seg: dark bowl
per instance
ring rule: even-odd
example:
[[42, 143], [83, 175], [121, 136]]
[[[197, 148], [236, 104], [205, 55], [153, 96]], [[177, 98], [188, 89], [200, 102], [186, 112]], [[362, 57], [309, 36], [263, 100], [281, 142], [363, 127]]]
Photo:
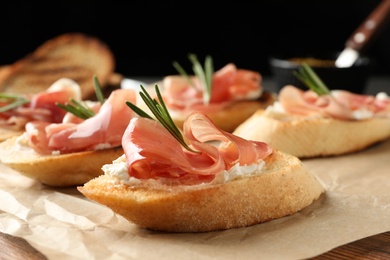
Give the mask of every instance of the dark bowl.
[[353, 66], [346, 68], [337, 68], [335, 65], [335, 61], [339, 53], [326, 53], [322, 54], [304, 54], [288, 55], [284, 54], [272, 56], [269, 60], [271, 72], [277, 88], [279, 91], [283, 86], [291, 84], [304, 90], [309, 88], [305, 85], [293, 75], [293, 71], [298, 70], [300, 65], [305, 61], [312, 68], [329, 89], [341, 89], [350, 91], [356, 93], [364, 93], [368, 79], [371, 73], [373, 63], [371, 58], [364, 56], [360, 56]]

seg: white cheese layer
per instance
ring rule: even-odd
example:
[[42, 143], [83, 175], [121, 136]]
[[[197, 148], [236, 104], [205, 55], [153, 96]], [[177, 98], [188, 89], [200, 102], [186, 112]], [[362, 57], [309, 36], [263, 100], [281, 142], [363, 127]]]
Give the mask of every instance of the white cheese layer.
[[[220, 184], [237, 179], [258, 175], [264, 172], [263, 170], [265, 163], [263, 160], [259, 160], [257, 164], [250, 165], [246, 166], [240, 166], [238, 163], [232, 167], [228, 170], [225, 170], [218, 173], [210, 184]], [[133, 185], [141, 181], [137, 179], [129, 176], [127, 168], [125, 155], [123, 155], [115, 160], [114, 160], [112, 164], [107, 164], [103, 165], [102, 170], [108, 175], [124, 183], [129, 185]]]

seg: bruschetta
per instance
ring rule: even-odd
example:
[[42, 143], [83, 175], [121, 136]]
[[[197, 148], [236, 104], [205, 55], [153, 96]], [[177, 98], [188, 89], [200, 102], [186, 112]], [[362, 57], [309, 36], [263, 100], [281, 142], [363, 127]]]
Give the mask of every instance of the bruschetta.
[[[300, 158], [305, 158], [327, 156], [335, 156], [360, 151], [386, 139], [390, 137], [390, 97], [384, 92], [373, 95], [358, 94], [343, 90], [329, 90], [324, 84], [320, 78], [318, 83], [314, 82], [316, 86], [320, 86], [321, 90], [313, 86], [308, 90], [302, 90], [292, 85], [287, 85], [280, 90], [277, 102], [265, 109], [260, 109], [238, 127], [233, 133], [238, 136], [248, 139], [265, 141], [275, 148]], [[308, 75], [312, 75], [316, 78], [315, 72], [306, 66], [301, 68], [301, 72], [308, 71]]]
[[[151, 116], [136, 116], [132, 118], [122, 138], [123, 155], [102, 167], [104, 174], [97, 177], [78, 187], [78, 190], [88, 198], [107, 206], [130, 221], [141, 227], [153, 230], [172, 232], [204, 232], [251, 226], [295, 213], [310, 205], [324, 193], [324, 188], [316, 177], [307, 171], [299, 159], [274, 149], [266, 143], [257, 141], [249, 141], [218, 128], [206, 114], [198, 112], [191, 113], [184, 122], [182, 134], [171, 120], [169, 113], [164, 105], [150, 101], [151, 106], [156, 106], [153, 110], [158, 121]], [[162, 97], [158, 103], [163, 104]]]
[[[57, 187], [80, 185], [102, 173], [101, 168], [103, 164], [110, 163], [114, 159], [123, 154], [121, 143], [122, 136], [134, 113], [125, 106], [125, 101], [130, 100], [134, 101], [136, 96], [134, 90], [118, 89], [111, 92], [107, 100], [99, 101], [80, 101], [72, 100], [73, 103], [68, 100], [64, 106], [69, 108], [62, 118], [61, 122], [54, 123], [38, 119], [26, 122], [23, 134], [10, 138], [0, 143], [0, 162], [18, 171], [22, 174], [35, 179], [46, 185]], [[57, 104], [56, 108], [64, 109]], [[73, 112], [77, 110], [79, 114]], [[74, 103], [79, 105], [71, 105]]]
[[251, 70], [239, 68], [233, 63], [229, 63], [215, 72], [214, 69], [211, 56], [206, 57], [204, 66], [202, 66], [194, 54], [190, 54], [189, 57], [193, 65], [193, 74], [187, 74], [177, 62], [173, 62], [179, 73], [180, 74], [166, 76], [159, 84], [163, 98], [172, 118], [178, 127], [182, 129], [183, 123], [188, 115], [193, 112], [202, 112], [212, 119], [217, 126], [226, 131], [231, 132], [241, 123], [254, 113], [257, 109], [264, 108], [273, 103], [275, 98], [273, 94], [264, 90], [262, 83], [262, 76], [259, 72]]

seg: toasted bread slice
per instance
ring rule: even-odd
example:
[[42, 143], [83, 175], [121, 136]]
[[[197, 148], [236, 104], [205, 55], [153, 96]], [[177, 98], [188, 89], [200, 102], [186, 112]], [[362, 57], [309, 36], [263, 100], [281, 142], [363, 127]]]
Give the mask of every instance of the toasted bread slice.
[[325, 191], [321, 183], [312, 175], [307, 172], [299, 159], [293, 156], [275, 150], [272, 154], [265, 159], [265, 171], [257, 175], [238, 179], [219, 184], [181, 185], [166, 186], [153, 180], [130, 180], [127, 184], [118, 178], [113, 177], [107, 173], [91, 180], [82, 186], [77, 187], [79, 191], [92, 200], [107, 206], [130, 221], [142, 227], [154, 230], [173, 232], [201, 232], [221, 230], [249, 226], [293, 214], [312, 204]]
[[0, 161], [5, 165], [21, 173], [21, 174], [36, 180], [44, 184], [54, 187], [62, 187], [80, 185], [97, 176], [103, 174], [101, 167], [105, 164], [110, 163], [115, 159], [124, 153], [121, 147], [91, 151], [80, 152], [60, 155], [40, 155], [27, 145], [18, 142], [18, 137], [12, 137], [0, 143]]
[[301, 158], [305, 158], [327, 156], [335, 156], [359, 151], [390, 137], [390, 118], [375, 118], [363, 120], [340, 120], [331, 118], [319, 117], [314, 118], [308, 117], [290, 116], [260, 109], [238, 127], [233, 133], [243, 138], [250, 140], [256, 140], [269, 143], [272, 147]]
[[40, 45], [36, 50], [12, 64], [5, 67], [0, 74], [0, 92], [29, 94], [30, 93], [37, 93], [45, 90], [54, 82], [60, 78], [70, 78], [74, 80], [81, 86], [83, 99], [87, 99], [94, 94], [93, 75], [97, 75], [99, 81], [104, 88], [114, 74], [115, 66], [115, 59], [113, 54], [107, 45], [97, 38], [80, 33], [67, 33], [58, 36], [47, 41]]
[[19, 136], [24, 133], [24, 130], [19, 130], [4, 128], [0, 128], [0, 142], [7, 140], [7, 139], [12, 137]]

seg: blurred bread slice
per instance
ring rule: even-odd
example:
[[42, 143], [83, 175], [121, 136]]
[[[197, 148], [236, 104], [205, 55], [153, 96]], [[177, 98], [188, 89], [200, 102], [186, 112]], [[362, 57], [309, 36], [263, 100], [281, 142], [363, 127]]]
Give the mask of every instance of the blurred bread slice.
[[82, 98], [86, 99], [94, 95], [93, 75], [97, 75], [99, 81], [103, 89], [112, 82], [112, 77], [118, 77], [115, 73], [115, 59], [112, 52], [106, 43], [95, 37], [81, 33], [65, 33], [49, 40], [45, 42], [34, 51], [14, 63], [7, 66], [3, 66], [0, 71], [0, 92], [17, 93], [27, 94], [32, 93], [37, 93], [45, 90], [54, 82], [60, 78], [70, 78], [74, 80], [81, 86], [82, 94]]
[[266, 142], [274, 148], [302, 159], [318, 157], [335, 156], [357, 152], [390, 138], [390, 118], [385, 117], [381, 118], [374, 118], [363, 120], [340, 120], [332, 118], [320, 117], [307, 117], [291, 116], [274, 112], [270, 110], [259, 109], [243, 123], [236, 128], [233, 134], [246, 139]]
[[8, 167], [13, 169], [26, 176], [36, 180], [46, 185], [54, 187], [65, 187], [79, 185], [83, 184], [93, 178], [103, 174], [101, 167], [105, 164], [110, 163], [124, 153], [122, 147], [117, 147], [113, 148], [64, 154], [41, 155], [34, 151], [26, 142], [23, 135], [19, 136], [14, 136], [0, 143], [0, 161]]

